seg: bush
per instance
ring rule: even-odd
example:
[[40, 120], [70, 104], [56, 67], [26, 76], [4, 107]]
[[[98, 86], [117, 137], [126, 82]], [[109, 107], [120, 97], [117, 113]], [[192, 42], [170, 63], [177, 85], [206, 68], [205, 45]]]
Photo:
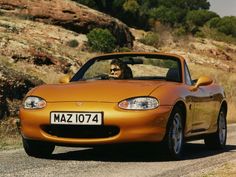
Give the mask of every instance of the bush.
[[140, 6], [136, 0], [130, 0], [126, 1], [123, 5], [124, 10], [127, 11], [134, 13], [137, 13], [139, 10]]
[[189, 11], [186, 17], [186, 22], [188, 25], [190, 31], [194, 34], [199, 31], [199, 27], [201, 27], [205, 24], [210, 20], [213, 18], [219, 17], [219, 15], [214, 12], [209, 11], [205, 10], [192, 10], [194, 11]]
[[70, 47], [74, 48], [78, 47], [79, 43], [76, 39], [72, 40], [71, 40], [67, 42], [67, 45]]
[[230, 17], [225, 17], [221, 19], [218, 23], [216, 28], [219, 29], [217, 30], [227, 35], [233, 35], [231, 36], [236, 37], [236, 17], [232, 16]]
[[200, 28], [200, 32], [199, 32], [195, 35], [198, 37], [204, 37], [219, 41], [222, 41], [223, 42], [236, 44], [236, 38], [231, 35], [227, 35], [221, 32], [214, 28], [211, 28], [206, 25], [204, 27]]
[[220, 32], [224, 33], [226, 35], [231, 35], [232, 37], [236, 37], [236, 17], [232, 16], [225, 16], [227, 17], [219, 18], [214, 18], [207, 22], [207, 26], [211, 28], [214, 28]]
[[116, 45], [116, 40], [115, 38], [108, 29], [107, 29], [96, 28], [92, 30], [87, 34], [88, 42], [89, 47], [94, 51], [105, 52], [111, 52], [115, 49]]
[[211, 28], [216, 28], [221, 19], [220, 17], [215, 17], [211, 19], [205, 24]]
[[187, 35], [187, 31], [186, 31], [185, 27], [181, 26], [181, 27], [175, 29], [174, 31], [174, 35], [180, 37], [178, 36], [183, 36]]
[[147, 33], [144, 37], [139, 40], [141, 42], [147, 45], [153, 46], [156, 47], [159, 45], [159, 40], [160, 38], [158, 34], [153, 32], [148, 32], [150, 33]]
[[205, 10], [192, 10], [194, 11], [190, 11], [187, 15], [186, 20], [188, 24], [191, 24], [197, 26], [202, 26], [208, 21], [213, 18], [218, 17], [220, 16], [214, 12], [209, 11]]
[[119, 52], [131, 52], [132, 50], [130, 48], [126, 47], [121, 47], [123, 48], [119, 48]]

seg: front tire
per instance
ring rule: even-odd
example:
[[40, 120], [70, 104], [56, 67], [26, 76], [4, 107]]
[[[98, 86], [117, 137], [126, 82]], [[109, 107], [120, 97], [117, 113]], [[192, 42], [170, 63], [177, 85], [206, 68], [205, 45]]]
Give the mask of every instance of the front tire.
[[184, 128], [183, 121], [184, 119], [183, 114], [179, 107], [175, 107], [172, 112], [168, 123], [165, 141], [165, 145], [167, 149], [168, 153], [170, 156], [172, 158], [176, 160], [182, 159], [183, 154], [184, 138]]
[[51, 143], [39, 141], [31, 140], [26, 139], [22, 137], [23, 146], [26, 153], [30, 156], [42, 158], [46, 158], [50, 157], [55, 148], [55, 145]]
[[218, 116], [217, 125], [217, 132], [213, 134], [208, 135], [204, 138], [205, 144], [208, 148], [213, 149], [222, 149], [224, 148], [226, 144], [227, 134], [227, 129], [226, 116], [226, 112], [224, 108], [221, 108], [220, 112]]

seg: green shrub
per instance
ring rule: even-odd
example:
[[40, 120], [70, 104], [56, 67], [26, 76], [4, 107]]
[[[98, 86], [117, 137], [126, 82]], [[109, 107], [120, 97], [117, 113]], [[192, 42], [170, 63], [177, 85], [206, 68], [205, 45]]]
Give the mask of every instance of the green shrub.
[[219, 29], [217, 30], [227, 35], [233, 35], [231, 36], [236, 37], [236, 17], [232, 16], [230, 17], [223, 17], [218, 23], [216, 28]]
[[136, 0], [129, 0], [125, 2], [124, 1], [123, 8], [126, 12], [127, 11], [134, 13], [137, 13], [139, 10], [140, 6]]
[[111, 52], [115, 49], [116, 45], [116, 40], [115, 38], [108, 29], [107, 29], [96, 28], [92, 30], [87, 34], [88, 42], [89, 47], [94, 51], [105, 52]]
[[236, 17], [232, 16], [225, 16], [227, 17], [219, 18], [214, 18], [208, 21], [206, 25], [211, 28], [214, 29], [218, 30], [220, 32], [230, 36], [231, 34], [231, 36], [236, 38]]
[[206, 10], [192, 10], [194, 11], [189, 11], [186, 18], [187, 23], [193, 25], [198, 26], [202, 26], [208, 21], [213, 18], [218, 17], [220, 16], [214, 12]]
[[74, 48], [78, 47], [79, 43], [76, 39], [75, 39], [68, 41], [67, 44], [69, 47]]
[[123, 48], [119, 48], [119, 52], [131, 52], [131, 49], [127, 47], [121, 47]]
[[206, 25], [204, 27], [200, 28], [200, 32], [196, 33], [197, 37], [204, 37], [219, 41], [222, 41], [223, 42], [236, 44], [236, 38], [231, 35], [227, 35], [221, 32], [214, 28], [211, 28]]
[[221, 19], [220, 17], [215, 17], [211, 19], [205, 24], [211, 28], [216, 28]]
[[200, 31], [196, 32], [197, 33], [193, 36], [201, 38], [206, 38], [206, 33], [205, 35], [203, 31], [202, 33], [201, 29]]
[[178, 36], [183, 36], [187, 34], [187, 32], [184, 26], [182, 26], [180, 27], [175, 29], [174, 31], [174, 35], [180, 37]]
[[194, 34], [199, 31], [199, 28], [203, 26], [210, 20], [213, 18], [219, 17], [219, 15], [214, 12], [209, 11], [205, 10], [192, 10], [194, 11], [189, 11], [186, 17], [186, 22], [188, 26], [190, 32], [192, 32]]
[[158, 34], [153, 32], [148, 32], [150, 33], [147, 33], [144, 37], [139, 40], [141, 42], [147, 45], [153, 46], [157, 47], [159, 44], [159, 42], [160, 38]]

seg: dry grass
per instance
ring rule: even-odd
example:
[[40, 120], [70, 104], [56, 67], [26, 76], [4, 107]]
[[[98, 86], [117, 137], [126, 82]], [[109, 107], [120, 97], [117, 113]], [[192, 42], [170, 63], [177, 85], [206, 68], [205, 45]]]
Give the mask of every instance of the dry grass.
[[21, 137], [17, 129], [16, 122], [16, 118], [7, 118], [9, 119], [1, 120], [0, 123], [0, 150], [11, 149], [17, 148], [21, 146]]
[[235, 110], [236, 106], [236, 103], [235, 102], [231, 102], [230, 101], [229, 106], [228, 110], [229, 108], [227, 119], [228, 117], [228, 123], [236, 123], [236, 117], [235, 119], [236, 112], [236, 108]]

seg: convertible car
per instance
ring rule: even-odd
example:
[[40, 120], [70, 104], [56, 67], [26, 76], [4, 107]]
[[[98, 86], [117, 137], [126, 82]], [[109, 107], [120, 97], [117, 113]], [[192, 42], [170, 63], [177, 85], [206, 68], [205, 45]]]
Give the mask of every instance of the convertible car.
[[209, 148], [220, 149], [225, 147], [227, 135], [227, 126], [226, 122], [227, 110], [227, 103], [225, 94], [223, 88], [214, 83], [209, 77], [202, 76], [195, 80], [192, 80], [187, 64], [184, 58], [175, 54], [159, 53], [142, 53], [129, 52], [125, 53], [115, 53], [102, 55], [88, 60], [70, 80], [63, 78], [60, 84], [41, 85], [29, 91], [24, 99], [19, 115], [20, 117], [20, 128], [24, 150], [29, 156], [40, 157], [47, 157], [51, 155], [56, 145], [71, 146], [85, 146], [92, 147], [100, 145], [131, 143], [139, 142], [144, 143], [148, 142], [153, 143], [163, 144], [169, 155], [174, 159], [178, 159], [182, 157], [183, 153], [183, 149], [185, 141], [195, 139], [204, 139], [205, 143]]

